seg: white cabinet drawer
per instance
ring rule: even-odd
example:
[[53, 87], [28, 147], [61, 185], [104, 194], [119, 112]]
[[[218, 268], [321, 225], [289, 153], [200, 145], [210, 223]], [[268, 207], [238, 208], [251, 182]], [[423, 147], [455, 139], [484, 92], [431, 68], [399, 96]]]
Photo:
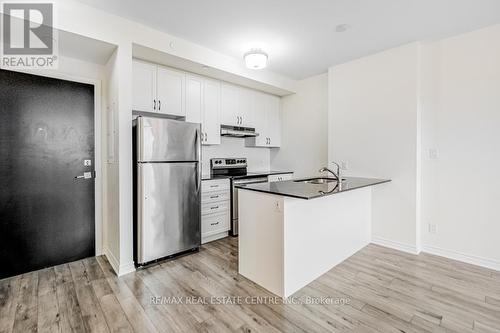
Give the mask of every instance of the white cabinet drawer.
[[272, 175], [268, 176], [268, 182], [274, 182], [290, 180], [292, 179], [293, 175], [292, 173], [288, 173], [284, 174], [280, 174]]
[[206, 180], [202, 181], [202, 195], [209, 192], [217, 192], [226, 190], [229, 191], [230, 185], [229, 179], [225, 179], [221, 180]]
[[202, 196], [201, 200], [202, 204], [209, 203], [225, 201], [229, 201], [230, 199], [230, 192], [226, 190], [226, 191], [219, 192], [215, 192], [203, 193]]
[[227, 231], [230, 229], [230, 217], [229, 212], [220, 214], [205, 216], [202, 217], [202, 237], [205, 237]]
[[226, 212], [226, 211], [229, 212], [229, 201], [225, 201], [223, 202], [218, 202], [202, 204], [202, 215], [215, 214]]

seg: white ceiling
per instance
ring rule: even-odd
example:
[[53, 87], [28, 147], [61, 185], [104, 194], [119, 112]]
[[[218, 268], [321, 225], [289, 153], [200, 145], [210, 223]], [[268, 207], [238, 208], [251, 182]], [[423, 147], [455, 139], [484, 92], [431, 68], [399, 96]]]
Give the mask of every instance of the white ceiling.
[[[500, 22], [500, 0], [181, 0], [78, 0], [117, 15], [122, 16], [237, 58], [241, 59], [243, 54], [251, 48], [260, 47], [268, 53], [270, 58], [269, 69], [296, 79], [300, 79], [324, 72], [331, 66], [413, 41], [441, 38], [473, 30]], [[338, 24], [348, 24], [351, 28], [343, 33], [334, 32]]]

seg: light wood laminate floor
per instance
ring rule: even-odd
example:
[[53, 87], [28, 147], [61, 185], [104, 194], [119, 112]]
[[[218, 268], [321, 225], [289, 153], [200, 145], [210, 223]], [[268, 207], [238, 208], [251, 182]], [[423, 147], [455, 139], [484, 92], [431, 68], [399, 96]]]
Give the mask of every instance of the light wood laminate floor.
[[[294, 304], [274, 304], [272, 295], [237, 273], [237, 238], [227, 238], [203, 246], [200, 252], [132, 273], [121, 278], [115, 277], [105, 257], [92, 258], [34, 272], [0, 281], [0, 333], [13, 332], [132, 332], [385, 332], [500, 332], [500, 273], [426, 254], [415, 256], [373, 245], [368, 246], [294, 295]], [[192, 302], [208, 300], [212, 296], [219, 296], [206, 304], [184, 304], [188, 299]], [[179, 305], [162, 295], [184, 297]], [[224, 297], [241, 296], [240, 300]], [[252, 304], [264, 301], [271, 304]], [[320, 304], [309, 304], [311, 299]]]

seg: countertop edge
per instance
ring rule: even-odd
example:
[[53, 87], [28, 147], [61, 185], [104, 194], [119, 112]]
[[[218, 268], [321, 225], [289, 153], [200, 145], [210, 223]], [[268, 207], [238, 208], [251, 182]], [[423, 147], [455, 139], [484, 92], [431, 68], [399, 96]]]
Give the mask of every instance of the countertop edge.
[[330, 193], [323, 194], [319, 194], [314, 196], [303, 196], [284, 193], [275, 192], [271, 191], [252, 188], [244, 185], [243, 186], [237, 185], [236, 188], [240, 189], [245, 190], [263, 193], [286, 197], [296, 198], [298, 199], [309, 200], [328, 196], [351, 191], [358, 189], [374, 186], [386, 183], [392, 182], [392, 179], [373, 179], [377, 182], [356, 187]]

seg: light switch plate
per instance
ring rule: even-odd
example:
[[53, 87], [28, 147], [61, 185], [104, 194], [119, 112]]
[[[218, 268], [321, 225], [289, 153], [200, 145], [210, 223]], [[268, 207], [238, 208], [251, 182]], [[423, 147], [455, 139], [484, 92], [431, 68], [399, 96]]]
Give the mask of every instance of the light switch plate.
[[437, 148], [429, 148], [428, 153], [429, 159], [438, 159], [439, 157], [439, 153]]
[[86, 159], [85, 161], [84, 159], [84, 166], [91, 166], [92, 165], [92, 161], [90, 159]]

